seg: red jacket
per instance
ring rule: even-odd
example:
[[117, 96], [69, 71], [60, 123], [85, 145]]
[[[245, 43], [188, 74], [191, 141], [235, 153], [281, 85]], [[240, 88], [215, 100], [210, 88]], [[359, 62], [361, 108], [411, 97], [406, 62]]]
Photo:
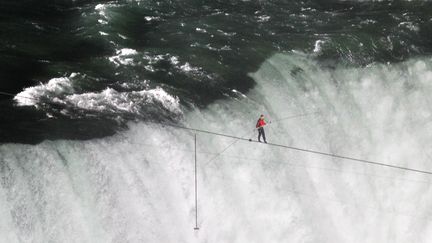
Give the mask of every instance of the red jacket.
[[265, 126], [266, 124], [264, 120], [265, 119], [260, 119], [257, 121], [256, 128], [257, 128]]

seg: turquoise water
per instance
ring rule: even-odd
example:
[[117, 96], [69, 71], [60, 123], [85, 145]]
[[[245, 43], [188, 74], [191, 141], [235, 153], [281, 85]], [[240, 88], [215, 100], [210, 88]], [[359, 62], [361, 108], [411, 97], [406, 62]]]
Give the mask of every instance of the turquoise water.
[[9, 93], [0, 100], [0, 242], [123, 242], [256, 242], [335, 243], [430, 242], [432, 235], [430, 220], [431, 214], [430, 176], [344, 160], [199, 133], [197, 137], [198, 183], [198, 221], [199, 231], [195, 231], [194, 164], [194, 132], [162, 125], [168, 123], [254, 139], [257, 135], [254, 127], [259, 114], [265, 114], [267, 121], [275, 121], [265, 128], [268, 142], [432, 172], [430, 162], [432, 101], [431, 16], [432, 5], [428, 2], [264, 1], [10, 1], [0, 3], [1, 91]]
[[[340, 64], [357, 67], [362, 67], [376, 63], [395, 63], [415, 57], [428, 56], [431, 52], [431, 3], [418, 1], [414, 2], [388, 1], [377, 2], [267, 1], [144, 1], [8, 1], [0, 4], [1, 30], [1, 91], [19, 95], [15, 99], [2, 95], [0, 106], [3, 112], [11, 115], [2, 118], [1, 123], [4, 129], [2, 141], [33, 143], [56, 138], [85, 139], [113, 134], [131, 120], [179, 121], [182, 112], [195, 107], [204, 108], [216, 100], [234, 98], [239, 94], [234, 91], [246, 93], [257, 84], [248, 74], [256, 71], [266, 59], [277, 53], [299, 52], [311, 55], [318, 65], [331, 68]], [[167, 97], [178, 99], [178, 107], [172, 110], [163, 105]], [[161, 101], [147, 92], [152, 90], [163, 93]]]

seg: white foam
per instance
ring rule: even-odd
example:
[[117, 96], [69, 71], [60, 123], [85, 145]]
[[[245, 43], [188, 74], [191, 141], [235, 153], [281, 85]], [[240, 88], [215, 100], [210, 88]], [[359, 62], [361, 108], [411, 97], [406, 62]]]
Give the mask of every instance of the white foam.
[[199, 72], [200, 70], [200, 68], [196, 67], [192, 67], [187, 61], [186, 63], [182, 65], [179, 67], [182, 71], [187, 72]]
[[131, 66], [135, 65], [133, 57], [139, 53], [136, 50], [128, 48], [122, 48], [124, 49], [117, 50], [116, 53], [117, 55], [108, 58], [108, 59], [117, 66], [122, 65], [131, 65]]
[[378, 22], [376, 20], [368, 19], [360, 21], [360, 24], [368, 25], [369, 24], [375, 24]]
[[219, 49], [222, 51], [228, 51], [232, 50], [230, 46], [226, 45], [221, 48]]
[[[193, 66], [188, 62], [182, 62], [180, 61], [178, 56], [171, 55], [170, 53], [163, 54], [153, 55], [149, 53], [145, 53], [143, 57], [148, 63], [148, 65], [144, 65], [145, 69], [151, 72], [155, 72], [156, 71], [153, 65], [163, 60], [168, 61], [174, 66], [174, 68], [184, 73], [186, 73], [194, 75], [200, 75], [204, 74], [204, 73], [201, 68]], [[225, 46], [225, 50], [229, 50], [229, 47]]]
[[238, 33], [234, 32], [226, 32], [222, 30], [218, 29], [217, 31], [223, 35], [226, 36], [234, 36]]
[[207, 30], [202, 28], [196, 28], [196, 31], [202, 33], [207, 33]]
[[262, 15], [257, 17], [257, 22], [267, 22], [269, 21], [271, 17], [266, 15]]
[[179, 61], [177, 56], [173, 56], [170, 58], [170, 62], [174, 65], [176, 65], [180, 62]]
[[400, 24], [397, 26], [402, 27], [404, 27], [412, 31], [417, 32], [421, 29], [418, 26], [412, 22], [407, 21], [405, 22], [398, 23]]
[[[19, 106], [37, 106], [44, 102], [41, 99], [49, 100], [51, 103], [64, 105], [64, 109], [61, 113], [68, 114], [68, 110], [78, 108], [82, 110], [96, 111], [112, 113], [119, 113], [126, 112], [142, 116], [141, 112], [146, 110], [146, 106], [150, 105], [154, 105], [164, 109], [174, 114], [182, 114], [179, 98], [169, 94], [160, 87], [154, 89], [125, 92], [120, 92], [111, 88], [107, 88], [100, 92], [91, 92], [79, 94], [75, 94], [74, 83], [74, 78], [80, 74], [72, 73], [69, 77], [53, 78], [48, 83], [26, 88], [15, 96], [14, 99]], [[139, 86], [126, 83], [119, 84], [124, 88], [139, 88]], [[140, 85], [147, 86], [148, 80], [144, 80]], [[133, 51], [127, 50], [123, 53], [133, 53]]]
[[118, 36], [123, 39], [129, 39], [127, 37], [118, 33]]
[[247, 98], [247, 96], [239, 91], [235, 90], [237, 89], [232, 89], [232, 92], [239, 95], [244, 98]]
[[316, 53], [320, 53], [322, 49], [322, 45], [326, 42], [322, 40], [317, 40], [315, 43], [313, 52]]
[[[170, 55], [169, 53], [162, 55], [164, 54], [153, 55], [149, 53], [145, 53], [143, 57], [143, 59], [147, 60], [149, 64], [154, 64], [162, 60], [166, 59], [170, 57]], [[174, 60], [176, 59], [171, 59]], [[176, 56], [175, 58], [177, 58]]]
[[102, 11], [100, 10], [105, 10], [106, 9], [106, 5], [104, 4], [98, 4], [95, 6], [95, 10]]
[[107, 5], [105, 4], [98, 4], [95, 6], [95, 10], [97, 10], [99, 14], [100, 15], [106, 19], [108, 19], [108, 17], [106, 13]]
[[47, 97], [45, 98], [54, 97], [66, 93], [73, 93], [74, 89], [70, 80], [70, 78], [76, 77], [74, 72], [70, 77], [63, 77], [50, 79], [48, 83], [44, 84], [40, 84], [32, 87], [26, 88], [15, 96], [14, 99], [19, 106], [28, 106], [37, 105], [39, 102], [41, 97]]
[[151, 72], [155, 72], [156, 71], [152, 65], [145, 65], [144, 67], [147, 71]]
[[133, 55], [137, 54], [137, 51], [133, 49], [128, 48], [124, 48], [122, 49], [117, 51], [117, 54], [122, 56], [127, 55]]
[[108, 22], [104, 20], [100, 19], [98, 19], [98, 22], [101, 24], [108, 24]]
[[80, 94], [66, 95], [65, 102], [78, 108], [91, 111], [95, 111], [115, 113], [127, 112], [139, 115], [144, 110], [146, 105], [156, 104], [157, 105], [161, 105], [167, 110], [178, 115], [182, 113], [180, 107], [178, 98], [170, 95], [161, 88], [159, 87], [151, 90], [147, 90], [127, 92], [119, 92], [111, 88], [108, 88], [99, 93], [93, 93], [95, 92]]
[[160, 17], [154, 16], [146, 16], [144, 17], [146, 21], [159, 20], [160, 20]]

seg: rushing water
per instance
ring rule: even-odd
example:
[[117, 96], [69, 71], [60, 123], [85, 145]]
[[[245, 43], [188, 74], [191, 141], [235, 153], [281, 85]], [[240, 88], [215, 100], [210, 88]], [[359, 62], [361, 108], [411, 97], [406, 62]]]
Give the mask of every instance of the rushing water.
[[321, 65], [332, 67], [339, 65], [361, 67], [378, 63], [393, 63], [430, 54], [432, 49], [431, 3], [418, 1], [414, 2], [392, 1], [376, 2], [312, 1], [123, 1], [7, 1], [0, 4], [1, 32], [0, 72], [1, 82], [0, 91], [18, 94], [13, 100], [6, 96], [1, 96], [2, 117], [1, 123], [5, 130], [0, 141], [34, 143], [49, 139], [86, 139], [113, 134], [131, 120], [178, 121], [186, 111], [205, 107], [216, 100], [237, 98], [240, 92], [245, 94], [257, 84], [248, 74], [256, 71], [264, 61], [277, 53], [301, 52], [308, 54]]
[[432, 171], [430, 163], [432, 99], [432, 4], [428, 2], [383, 1], [379, 2], [313, 1], [8, 1], [0, 4], [1, 49], [0, 90], [14, 95], [1, 97], [0, 151], [0, 242], [330, 242], [429, 242], [432, 237], [430, 176], [294, 151], [198, 133], [199, 232], [193, 230], [195, 223], [193, 161], [193, 132], [160, 125], [167, 122], [255, 139], [254, 124], [261, 113], [274, 122], [265, 129], [270, 142], [424, 170]]

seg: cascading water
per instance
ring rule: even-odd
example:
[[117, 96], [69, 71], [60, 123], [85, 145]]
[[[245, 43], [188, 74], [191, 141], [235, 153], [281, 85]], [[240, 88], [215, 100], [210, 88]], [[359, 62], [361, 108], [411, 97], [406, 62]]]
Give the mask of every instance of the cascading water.
[[[431, 178], [421, 174], [361, 164], [242, 141], [235, 144], [213, 161], [206, 163], [234, 140], [198, 133], [199, 232], [194, 232], [193, 165], [193, 132], [139, 122], [130, 125], [130, 129], [111, 137], [86, 141], [47, 141], [35, 146], [12, 144], [2, 145], [1, 235], [5, 242], [282, 242], [287, 240], [295, 242], [404, 242], [411, 241], [426, 242], [431, 233], [427, 223], [430, 216], [429, 208], [432, 198], [428, 193]], [[274, 120], [287, 115], [316, 111], [321, 113], [273, 123], [267, 129], [268, 139], [272, 142], [380, 161], [392, 164], [430, 170], [428, 148], [431, 142], [427, 133], [432, 128], [427, 119], [431, 113], [428, 95], [432, 88], [432, 59], [415, 59], [392, 65], [377, 64], [362, 68], [324, 68], [303, 54], [277, 54], [265, 61], [259, 70], [251, 75], [257, 83], [256, 87], [244, 97], [229, 101], [219, 101], [204, 110], [196, 109], [184, 115], [183, 123], [187, 126], [238, 135], [256, 136], [251, 129], [258, 111], [267, 111]]]
[[[96, 242], [299, 242], [348, 243], [429, 242], [432, 237], [430, 175], [229, 138], [173, 127], [178, 125], [256, 140], [255, 121], [261, 113], [272, 123], [265, 128], [268, 142], [432, 172], [430, 163], [432, 100], [431, 17], [432, 5], [428, 2], [381, 2], [311, 1], [293, 2], [277, 0], [252, 2], [246, 1], [67, 1], [31, 1], [0, 3], [1, 28], [0, 75], [1, 95], [0, 106], [0, 243]], [[195, 231], [194, 150], [194, 134], [197, 138], [198, 225], [201, 229]]]

